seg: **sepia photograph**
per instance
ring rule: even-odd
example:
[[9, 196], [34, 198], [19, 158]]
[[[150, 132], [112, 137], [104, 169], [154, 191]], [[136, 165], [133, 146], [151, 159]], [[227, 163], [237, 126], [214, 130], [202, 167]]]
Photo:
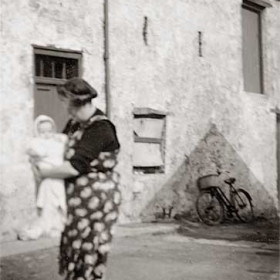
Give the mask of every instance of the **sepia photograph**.
[[0, 167], [0, 280], [280, 280], [279, 242], [280, 192], [280, 0], [0, 0], [0, 28], [1, 32], [0, 79], [1, 98], [0, 107], [1, 148]]

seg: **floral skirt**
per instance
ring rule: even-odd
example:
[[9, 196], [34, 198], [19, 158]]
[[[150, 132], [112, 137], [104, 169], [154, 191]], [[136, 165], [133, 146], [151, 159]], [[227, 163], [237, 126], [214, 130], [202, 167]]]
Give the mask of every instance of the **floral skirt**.
[[60, 249], [59, 264], [60, 274], [65, 275], [65, 279], [88, 280], [101, 279], [104, 272], [111, 241], [112, 241], [112, 227], [117, 221], [121, 199], [121, 195], [118, 188], [119, 176], [116, 172], [93, 172], [78, 178], [73, 182], [66, 183], [66, 190], [68, 209], [67, 220], [65, 228], [61, 238]]

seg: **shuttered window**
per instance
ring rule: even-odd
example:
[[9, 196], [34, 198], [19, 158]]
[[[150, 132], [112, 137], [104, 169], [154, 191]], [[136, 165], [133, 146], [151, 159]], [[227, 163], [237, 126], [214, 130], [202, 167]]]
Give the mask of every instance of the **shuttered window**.
[[262, 56], [261, 23], [261, 19], [263, 7], [253, 2], [249, 1], [244, 1], [242, 7], [242, 19], [243, 61], [244, 90], [250, 92], [259, 93], [263, 93], [263, 73]]
[[133, 165], [134, 173], [140, 174], [151, 173], [164, 173], [164, 153], [165, 125], [166, 117], [165, 113], [160, 112], [152, 109], [146, 108], [138, 108], [134, 110], [134, 118], [133, 122], [134, 126], [134, 135], [133, 158]]

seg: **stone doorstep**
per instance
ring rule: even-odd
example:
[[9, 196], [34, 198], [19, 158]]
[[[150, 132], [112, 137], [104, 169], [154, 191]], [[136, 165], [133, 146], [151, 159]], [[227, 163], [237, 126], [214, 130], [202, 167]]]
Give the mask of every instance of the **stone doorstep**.
[[[42, 239], [27, 241], [14, 240], [8, 242], [0, 243], [0, 257], [6, 257], [19, 254], [40, 250], [49, 248], [59, 246], [60, 238], [40, 238]], [[135, 224], [119, 225], [115, 227], [115, 237], [118, 238], [130, 237], [132, 236], [150, 234], [167, 234], [174, 233], [178, 230], [178, 225], [174, 224], [157, 224], [159, 223], [148, 224], [142, 223], [144, 224]]]

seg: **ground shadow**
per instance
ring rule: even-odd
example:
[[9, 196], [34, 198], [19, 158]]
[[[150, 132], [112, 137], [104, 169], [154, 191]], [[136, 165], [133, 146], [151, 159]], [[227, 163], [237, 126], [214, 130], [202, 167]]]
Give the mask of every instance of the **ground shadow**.
[[[58, 254], [58, 247], [52, 247], [54, 248], [39, 250], [22, 254], [5, 257], [1, 258], [1, 265], [0, 276], [1, 280], [38, 280], [45, 279], [60, 280], [64, 279], [58, 274], [58, 269], [57, 260], [52, 257]], [[50, 269], [45, 269], [47, 265]]]

